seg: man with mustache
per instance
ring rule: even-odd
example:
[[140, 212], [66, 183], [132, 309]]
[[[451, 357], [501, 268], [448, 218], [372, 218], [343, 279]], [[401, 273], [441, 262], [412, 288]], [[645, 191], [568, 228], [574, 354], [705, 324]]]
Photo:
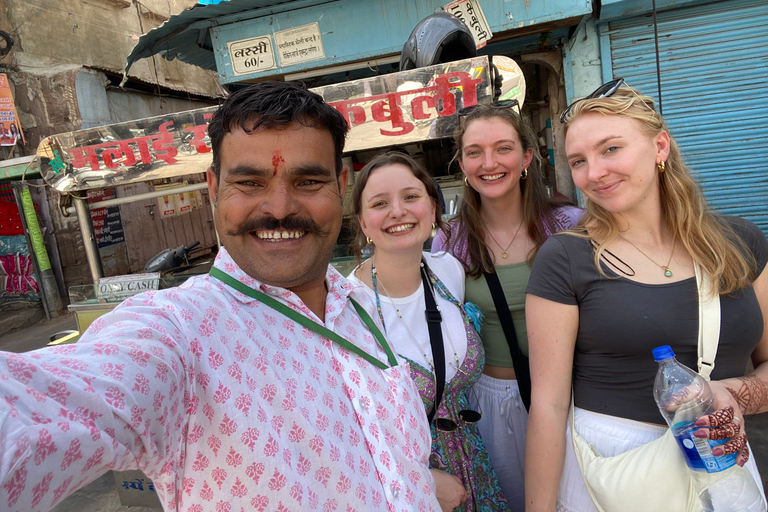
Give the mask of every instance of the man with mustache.
[[234, 93], [214, 115], [208, 128], [214, 156], [207, 180], [216, 205], [215, 222], [224, 245], [209, 275], [192, 278], [180, 287], [133, 296], [94, 323], [78, 343], [21, 354], [0, 354], [0, 510], [48, 510], [65, 496], [108, 470], [140, 469], [151, 478], [165, 510], [205, 511], [384, 510], [439, 510], [427, 461], [430, 449], [429, 429], [418, 393], [401, 360], [393, 354], [372, 316], [376, 306], [329, 265], [332, 249], [341, 228], [343, 198], [349, 174], [340, 162], [348, 126], [342, 116], [319, 96], [294, 83], [265, 82]]

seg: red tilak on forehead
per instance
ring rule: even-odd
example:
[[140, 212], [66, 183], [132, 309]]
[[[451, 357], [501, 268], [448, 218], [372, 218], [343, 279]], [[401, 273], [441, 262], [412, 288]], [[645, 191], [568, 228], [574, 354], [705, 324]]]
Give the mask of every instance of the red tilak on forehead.
[[280, 151], [276, 150], [273, 154], [272, 160], [273, 170], [273, 176], [276, 176], [277, 172], [278, 166], [285, 163], [285, 161]]

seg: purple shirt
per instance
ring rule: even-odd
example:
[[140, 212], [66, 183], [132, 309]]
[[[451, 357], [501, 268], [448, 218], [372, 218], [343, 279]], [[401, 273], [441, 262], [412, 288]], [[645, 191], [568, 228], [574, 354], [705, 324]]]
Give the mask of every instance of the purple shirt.
[[[461, 261], [471, 266], [471, 262], [467, 247], [467, 235], [463, 225], [456, 221], [450, 221], [451, 237], [452, 240], [457, 240], [452, 250], [446, 246], [446, 235], [441, 229], [434, 238], [431, 247], [431, 252], [447, 251]], [[584, 212], [580, 208], [569, 206], [562, 206], [554, 209], [553, 217], [554, 231], [550, 230], [548, 223], [542, 222], [545, 232], [547, 238], [554, 233], [572, 228], [577, 224]]]

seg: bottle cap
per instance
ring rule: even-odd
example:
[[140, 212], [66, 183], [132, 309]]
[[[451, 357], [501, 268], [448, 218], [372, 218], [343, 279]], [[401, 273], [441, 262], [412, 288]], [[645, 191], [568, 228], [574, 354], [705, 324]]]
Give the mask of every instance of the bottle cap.
[[672, 348], [668, 345], [664, 345], [656, 348], [652, 350], [655, 361], [662, 361], [671, 358], [675, 357], [675, 354]]

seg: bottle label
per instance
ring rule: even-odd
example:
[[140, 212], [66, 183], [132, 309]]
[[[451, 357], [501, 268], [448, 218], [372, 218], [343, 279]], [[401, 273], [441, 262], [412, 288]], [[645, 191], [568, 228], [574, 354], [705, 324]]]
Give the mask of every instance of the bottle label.
[[695, 437], [693, 433], [701, 427], [697, 427], [690, 422], [681, 422], [673, 426], [673, 433], [686, 458], [686, 462], [691, 469], [711, 473], [719, 472], [734, 466], [736, 462], [737, 454], [732, 454], [717, 456], [712, 455], [712, 449], [727, 442], [729, 440], [712, 440]]

